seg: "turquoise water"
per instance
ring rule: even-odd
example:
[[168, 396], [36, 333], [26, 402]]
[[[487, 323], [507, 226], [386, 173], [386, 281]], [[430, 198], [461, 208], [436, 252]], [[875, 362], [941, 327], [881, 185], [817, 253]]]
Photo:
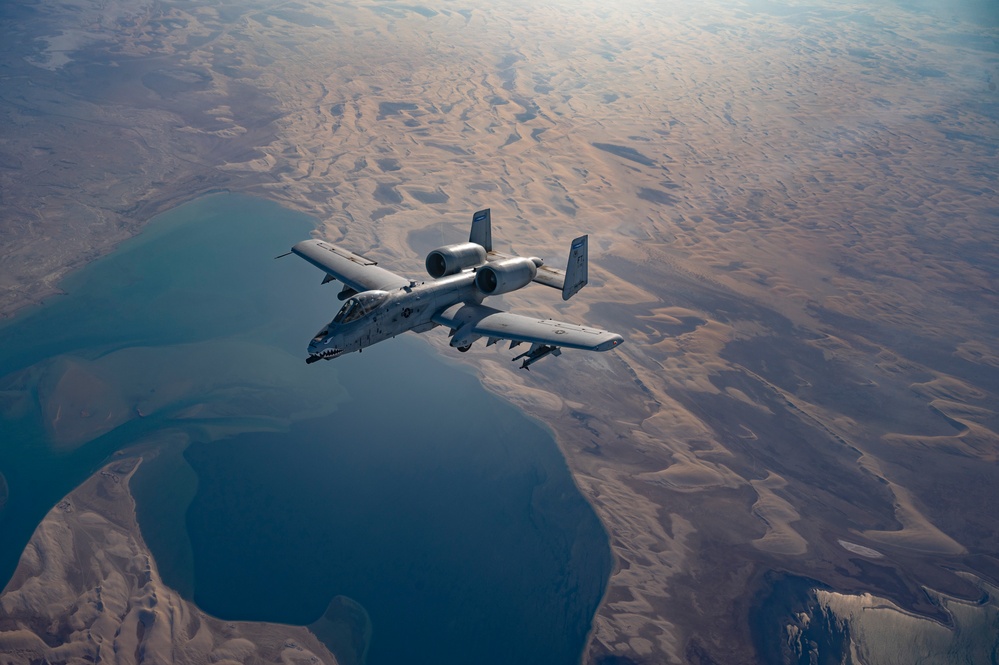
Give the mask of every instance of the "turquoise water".
[[[314, 281], [299, 267], [271, 258], [310, 230], [310, 219], [261, 200], [222, 195], [199, 200], [160, 217], [143, 234], [123, 244], [118, 251], [71, 275], [61, 286], [68, 293], [0, 325], [0, 470], [7, 481], [9, 496], [0, 516], [0, 577], [7, 581], [27, 540], [46, 512], [117, 450], [166, 431], [178, 430], [186, 437], [211, 438], [216, 428], [286, 427], [294, 410], [328, 413], [345, 393], [329, 373], [310, 373], [299, 367], [301, 340], [292, 329], [297, 325], [309, 329], [326, 314], [308, 300], [306, 284]], [[333, 398], [329, 405], [317, 397], [324, 392]]]
[[482, 389], [474, 377], [444, 362], [416, 338], [403, 337], [333, 362], [306, 367], [303, 346], [339, 304], [317, 270], [294, 258], [271, 260], [311, 230], [311, 220], [264, 201], [220, 194], [178, 208], [152, 222], [147, 232], [67, 280], [65, 295], [0, 327], [0, 465], [10, 496], [0, 512], [0, 575], [8, 579], [31, 532], [50, 507], [119, 449], [139, 445], [148, 454], [133, 483], [141, 527], [166, 582], [219, 617], [307, 624], [326, 616], [315, 628], [344, 661], [375, 663], [576, 663], [610, 568], [608, 541], [591, 510], [576, 490], [550, 435], [519, 412]]

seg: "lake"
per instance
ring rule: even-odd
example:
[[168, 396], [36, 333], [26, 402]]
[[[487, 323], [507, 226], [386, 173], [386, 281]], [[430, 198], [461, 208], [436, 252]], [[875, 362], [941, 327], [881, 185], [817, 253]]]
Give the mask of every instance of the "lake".
[[443, 359], [412, 334], [334, 361], [305, 366], [307, 340], [335, 314], [337, 285], [321, 286], [322, 273], [295, 257], [272, 260], [315, 227], [311, 219], [262, 200], [222, 193], [181, 206], [153, 220], [144, 233], [65, 280], [63, 295], [0, 326], [0, 464], [9, 497], [0, 510], [0, 574], [6, 582], [35, 526], [55, 503], [120, 449], [141, 449], [146, 459], [133, 480], [140, 526], [166, 582], [209, 613], [228, 619], [310, 624], [345, 663], [576, 663], [611, 569], [607, 535], [575, 486], [550, 433], [486, 390], [464, 369]]

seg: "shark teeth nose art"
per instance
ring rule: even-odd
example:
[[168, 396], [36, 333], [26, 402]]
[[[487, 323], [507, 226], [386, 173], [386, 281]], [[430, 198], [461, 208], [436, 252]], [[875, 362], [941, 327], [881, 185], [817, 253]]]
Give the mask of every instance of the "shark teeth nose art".
[[310, 364], [323, 359], [331, 359], [343, 353], [342, 349], [333, 348], [322, 351], [322, 352], [310, 355], [306, 360], [307, 364]]

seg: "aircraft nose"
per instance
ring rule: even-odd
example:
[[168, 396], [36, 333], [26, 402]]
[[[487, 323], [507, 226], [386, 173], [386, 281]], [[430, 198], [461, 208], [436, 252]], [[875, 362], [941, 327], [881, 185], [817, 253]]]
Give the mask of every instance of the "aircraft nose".
[[329, 339], [324, 336], [317, 335], [316, 337], [311, 340], [308, 346], [309, 353], [315, 353], [320, 351], [324, 349], [328, 344]]
[[305, 361], [309, 364], [325, 359], [327, 360], [335, 358], [345, 353], [343, 334], [331, 335], [322, 339], [316, 338], [311, 341], [308, 348], [309, 356]]
[[330, 333], [329, 328], [325, 328], [310, 341], [308, 348], [309, 354], [315, 354], [330, 353], [338, 350], [342, 348], [344, 344], [343, 334]]

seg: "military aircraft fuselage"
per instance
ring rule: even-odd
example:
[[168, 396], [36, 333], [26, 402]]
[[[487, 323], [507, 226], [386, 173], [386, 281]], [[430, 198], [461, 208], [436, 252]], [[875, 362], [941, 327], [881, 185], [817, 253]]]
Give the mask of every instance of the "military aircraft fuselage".
[[[416, 282], [392, 291], [369, 291], [358, 294], [346, 300], [338, 315], [314, 337], [309, 345], [310, 361], [331, 358], [363, 348], [409, 331], [424, 332], [438, 325], [432, 319], [434, 314], [455, 304], [481, 302], [485, 296], [475, 287], [475, 272], [470, 270], [428, 281]], [[371, 307], [357, 313], [356, 317], [351, 317], [353, 307], [365, 308], [366, 301], [370, 301]]]
[[430, 280], [410, 280], [383, 268], [369, 258], [320, 239], [303, 240], [292, 247], [292, 252], [326, 272], [323, 284], [339, 279], [344, 285], [338, 299], [346, 301], [331, 322], [315, 335], [308, 346], [308, 363], [332, 359], [410, 331], [421, 333], [440, 325], [450, 328], [450, 346], [466, 352], [478, 338], [487, 338], [487, 346], [509, 339], [511, 348], [526, 342], [531, 348], [512, 360], [523, 360], [522, 369], [547, 356], [559, 356], [563, 348], [600, 351], [616, 348], [624, 339], [616, 333], [548, 319], [537, 319], [506, 312], [481, 304], [485, 297], [503, 295], [536, 283], [560, 290], [566, 301], [587, 283], [587, 235], [573, 239], [565, 271], [546, 264], [540, 258], [509, 255], [493, 251], [489, 209], [475, 212], [468, 242], [441, 247], [427, 254], [425, 264]]

